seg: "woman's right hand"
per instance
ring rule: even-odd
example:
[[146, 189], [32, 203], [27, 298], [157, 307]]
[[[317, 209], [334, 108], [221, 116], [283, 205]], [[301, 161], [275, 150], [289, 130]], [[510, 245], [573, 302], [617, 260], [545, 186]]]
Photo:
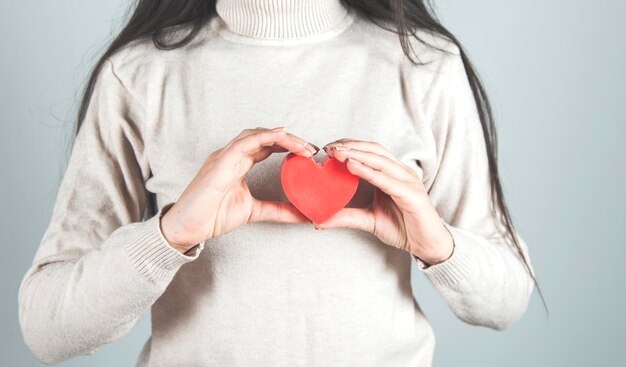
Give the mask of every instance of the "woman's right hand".
[[290, 223], [311, 223], [309, 219], [304, 216], [289, 202], [262, 201], [252, 197], [244, 178], [254, 164], [265, 159], [275, 152], [290, 152], [307, 157], [314, 155], [318, 150], [304, 140], [287, 132], [282, 128], [271, 129], [258, 127], [254, 129], [245, 129], [222, 148], [210, 154], [174, 205], [163, 216], [160, 222], [162, 233], [171, 246], [184, 253], [202, 241], [227, 233], [247, 223], [263, 221]]

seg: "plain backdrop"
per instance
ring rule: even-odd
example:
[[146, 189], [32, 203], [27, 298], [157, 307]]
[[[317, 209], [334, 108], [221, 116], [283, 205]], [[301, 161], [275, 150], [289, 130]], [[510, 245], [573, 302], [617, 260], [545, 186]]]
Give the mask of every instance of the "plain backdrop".
[[[626, 30], [623, 21], [626, 3], [620, 0], [588, 1], [505, 1], [489, 0], [455, 1], [437, 1], [440, 17], [465, 45], [484, 80], [495, 109], [499, 138], [501, 177], [514, 222], [529, 244], [530, 254], [550, 310], [548, 317], [535, 290], [525, 317], [504, 332], [468, 325], [453, 315], [425, 277], [413, 268], [414, 293], [434, 328], [437, 339], [434, 366], [625, 366], [626, 360], [626, 254], [624, 228], [626, 197], [626, 119], [623, 112], [626, 101]], [[1, 1], [0, 44], [0, 227], [2, 238], [0, 285], [0, 366], [40, 366], [23, 342], [17, 318], [17, 293], [20, 280], [29, 266], [50, 217], [56, 189], [65, 168], [78, 99], [88, 71], [112, 35], [121, 29], [129, 1], [58, 0], [54, 1]], [[115, 342], [102, 347], [94, 356], [71, 358], [61, 366], [132, 366], [150, 332], [149, 312], [145, 313], [132, 332]]]

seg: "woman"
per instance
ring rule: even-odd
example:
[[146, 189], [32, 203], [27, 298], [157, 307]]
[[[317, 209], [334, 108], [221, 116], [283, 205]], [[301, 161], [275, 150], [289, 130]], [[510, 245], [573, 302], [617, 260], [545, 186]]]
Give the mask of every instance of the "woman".
[[[128, 24], [96, 65], [81, 104], [75, 142], [48, 227], [19, 291], [20, 321], [26, 343], [38, 359], [49, 364], [92, 352], [128, 333], [142, 313], [151, 308], [152, 334], [138, 357], [137, 366], [431, 366], [435, 336], [411, 292], [410, 271], [412, 262], [429, 278], [456, 316], [469, 323], [501, 330], [518, 320], [526, 310], [534, 279], [525, 244], [514, 231], [503, 200], [497, 173], [493, 124], [482, 88], [458, 42], [434, 19], [421, 1], [363, 2], [275, 0], [151, 1], [139, 1]], [[313, 223], [287, 201], [277, 173], [286, 152], [321, 161], [316, 143], [360, 178], [358, 191], [347, 206], [324, 223]]]

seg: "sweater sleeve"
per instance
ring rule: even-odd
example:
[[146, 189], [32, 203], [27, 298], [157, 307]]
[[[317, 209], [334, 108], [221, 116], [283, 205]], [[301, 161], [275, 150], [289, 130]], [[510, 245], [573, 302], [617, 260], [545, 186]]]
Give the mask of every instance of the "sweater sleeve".
[[20, 325], [25, 343], [38, 360], [47, 364], [57, 363], [74, 356], [94, 353], [98, 347], [118, 339], [129, 332], [143, 312], [151, 306], [164, 291], [179, 268], [184, 264], [197, 258], [204, 247], [204, 241], [185, 254], [180, 253], [168, 244], [160, 229], [160, 218], [174, 203], [166, 203], [156, 214], [145, 221], [141, 221], [148, 198], [144, 183], [150, 172], [138, 123], [143, 109], [141, 103], [135, 99], [119, 78], [111, 62], [108, 58], [98, 76], [84, 122], [76, 137], [65, 173], [60, 183], [50, 221], [37, 250], [32, 264], [22, 279], [18, 296]]
[[[504, 223], [490, 209], [491, 198], [488, 160], [482, 126], [459, 49], [454, 47], [451, 54], [444, 56], [424, 101], [425, 113], [431, 128], [437, 157], [437, 164], [426, 188], [432, 203], [453, 238], [454, 248], [451, 257], [444, 262], [429, 266], [413, 255], [419, 270], [425, 274], [456, 316], [467, 323], [502, 330], [516, 322], [525, 313], [534, 284], [512, 241], [506, 237]], [[526, 243], [518, 233], [514, 233], [522, 247], [523, 256], [530, 262]]]

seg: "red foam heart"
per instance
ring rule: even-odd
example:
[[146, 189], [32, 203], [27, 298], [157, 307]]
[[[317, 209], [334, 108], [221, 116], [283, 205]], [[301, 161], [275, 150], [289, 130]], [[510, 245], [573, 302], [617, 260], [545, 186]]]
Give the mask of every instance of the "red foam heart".
[[302, 214], [317, 224], [322, 223], [334, 215], [348, 203], [354, 195], [358, 186], [358, 177], [350, 172], [345, 164], [334, 158], [327, 156], [319, 165], [314, 159], [301, 156], [290, 152], [282, 161], [280, 171], [281, 184], [287, 198]]

